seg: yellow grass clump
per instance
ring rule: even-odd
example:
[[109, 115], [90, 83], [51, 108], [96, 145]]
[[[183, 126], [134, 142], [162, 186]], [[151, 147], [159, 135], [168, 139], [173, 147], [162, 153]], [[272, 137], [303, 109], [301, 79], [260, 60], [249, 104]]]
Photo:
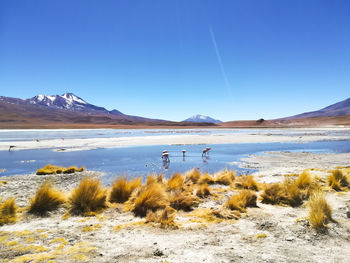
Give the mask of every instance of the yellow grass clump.
[[118, 178], [115, 182], [113, 182], [111, 191], [109, 199], [110, 202], [119, 203], [123, 203], [127, 201], [131, 195], [134, 190], [142, 186], [142, 178], [140, 178], [134, 179], [128, 182], [126, 178], [124, 177], [120, 177], [122, 178]]
[[235, 182], [235, 187], [244, 189], [248, 189], [256, 191], [258, 191], [258, 185], [254, 178], [254, 176], [250, 175], [242, 175], [238, 177], [237, 178]]
[[295, 182], [296, 186], [301, 189], [304, 189], [310, 187], [313, 181], [312, 177], [309, 171], [305, 170], [298, 176], [298, 177]]
[[176, 214], [176, 210], [168, 206], [163, 210], [164, 211], [159, 210], [155, 212], [149, 211], [146, 216], [146, 223], [151, 222], [155, 223], [159, 223], [161, 228], [176, 228], [176, 225], [174, 221]]
[[283, 204], [288, 205], [293, 207], [300, 206], [302, 203], [302, 194], [300, 190], [297, 186], [294, 181], [288, 179], [281, 183], [275, 183], [267, 185], [264, 191], [261, 195], [262, 199], [262, 203], [271, 204]]
[[170, 190], [179, 190], [183, 188], [185, 178], [180, 173], [176, 173], [172, 175], [172, 176], [169, 180], [167, 184], [167, 188]]
[[208, 188], [208, 184], [202, 184], [198, 186], [197, 185], [197, 189], [196, 194], [197, 196], [202, 198], [211, 195], [211, 192], [209, 186]]
[[2, 203], [0, 203], [0, 226], [6, 224], [10, 223], [15, 222], [17, 218], [16, 215], [18, 207], [17, 206], [14, 198], [9, 198], [11, 199], [8, 199]]
[[147, 185], [135, 192], [133, 194], [125, 204], [124, 209], [132, 211], [136, 216], [145, 217], [148, 211], [156, 212], [156, 210], [165, 208], [168, 203], [167, 196], [165, 192], [164, 187], [158, 183], [154, 183]]
[[157, 177], [156, 175], [151, 174], [149, 175], [148, 176], [146, 181], [146, 185], [150, 185], [151, 184], [156, 183], [158, 182]]
[[193, 196], [192, 195], [181, 192], [176, 192], [170, 196], [170, 206], [176, 210], [191, 211], [193, 206], [197, 206], [198, 204], [198, 198]]
[[308, 203], [309, 211], [309, 220], [312, 227], [318, 232], [325, 232], [327, 229], [327, 225], [331, 220], [332, 222], [332, 211], [330, 206], [327, 202], [325, 198], [325, 196], [323, 192], [316, 192], [312, 194]]
[[257, 207], [256, 200], [257, 200], [257, 196], [253, 191], [247, 190], [243, 190], [238, 194], [234, 195], [226, 202], [225, 206], [230, 209], [233, 210], [237, 210], [241, 212], [245, 212], [247, 210], [244, 208], [249, 207]]
[[327, 182], [329, 186], [333, 189], [337, 191], [341, 191], [343, 187], [344, 188], [348, 188], [350, 185], [348, 179], [341, 170], [333, 170], [335, 171], [331, 171], [331, 175], [327, 177]]
[[48, 212], [56, 209], [67, 201], [63, 193], [57, 190], [55, 190], [49, 182], [45, 182], [40, 186], [35, 195], [30, 201], [30, 204], [28, 212], [31, 213], [43, 216], [44, 215]]
[[227, 185], [231, 185], [235, 179], [236, 175], [236, 172], [232, 170], [229, 170], [225, 169], [225, 170], [218, 172], [215, 176], [215, 183], [220, 184]]
[[68, 174], [76, 172], [80, 172], [84, 171], [85, 168], [83, 167], [79, 168], [75, 167], [70, 167], [66, 168], [64, 167], [56, 166], [49, 164], [44, 167], [37, 170], [36, 174], [39, 175], [57, 174], [61, 174], [63, 173]]
[[199, 184], [214, 184], [215, 182], [214, 178], [210, 175], [211, 174], [206, 173], [205, 174], [201, 176], [197, 182]]
[[188, 180], [192, 181], [192, 183], [196, 184], [200, 178], [201, 177], [201, 173], [199, 169], [197, 168], [195, 168], [191, 170], [187, 172], [186, 171], [185, 178], [186, 176], [186, 180]]
[[71, 205], [70, 212], [74, 214], [82, 214], [92, 212], [97, 212], [101, 210], [106, 207], [107, 190], [101, 187], [100, 180], [91, 178], [84, 178], [80, 183], [78, 187], [74, 189], [69, 199], [70, 205]]

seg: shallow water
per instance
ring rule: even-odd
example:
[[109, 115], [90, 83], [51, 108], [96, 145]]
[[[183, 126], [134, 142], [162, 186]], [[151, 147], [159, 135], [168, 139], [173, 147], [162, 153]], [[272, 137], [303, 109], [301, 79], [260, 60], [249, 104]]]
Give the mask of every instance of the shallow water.
[[[99, 149], [86, 151], [66, 152], [55, 152], [48, 150], [29, 150], [6, 152], [8, 151], [0, 151], [0, 169], [7, 169], [0, 173], [0, 176], [33, 173], [38, 169], [49, 163], [62, 166], [85, 166], [88, 170], [102, 171], [107, 173], [103, 179], [104, 183], [109, 183], [118, 175], [124, 175], [129, 177], [144, 176], [150, 173], [157, 173], [161, 172], [168, 176], [175, 172], [183, 172], [196, 167], [200, 168], [204, 172], [208, 172], [212, 173], [225, 168], [238, 170], [239, 173], [253, 172], [237, 168], [237, 162], [241, 158], [250, 154], [261, 154], [266, 151], [291, 151], [324, 152], [350, 152], [350, 141], [321, 141], [323, 142], [299, 143], [260, 143], [238, 144], [200, 145], [179, 145], [130, 147], [111, 149]], [[163, 166], [163, 163], [160, 157], [163, 150], [169, 150], [170, 162], [167, 168]], [[201, 153], [204, 147], [212, 147], [210, 154], [206, 158], [202, 158]], [[185, 159], [183, 159], [181, 151], [183, 149], [187, 150]]]
[[349, 130], [345, 129], [335, 130], [323, 130], [313, 129], [309, 130], [305, 129], [55, 129], [50, 130], [0, 130], [0, 142], [31, 141], [37, 140], [56, 139], [64, 138], [65, 139], [75, 139], [98, 138], [109, 138], [132, 137], [157, 136], [164, 135], [170, 135], [197, 134], [202, 135], [238, 134], [269, 134], [295, 136], [304, 136], [320, 134], [336, 136], [341, 136], [349, 134]]

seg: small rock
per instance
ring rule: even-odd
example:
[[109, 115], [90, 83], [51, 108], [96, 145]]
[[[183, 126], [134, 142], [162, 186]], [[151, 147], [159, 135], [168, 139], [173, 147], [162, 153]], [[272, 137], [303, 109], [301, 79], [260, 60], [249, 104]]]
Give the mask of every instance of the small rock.
[[347, 217], [350, 218], [350, 210], [346, 212]]
[[164, 255], [162, 251], [158, 249], [156, 249], [156, 251], [155, 249], [153, 253], [154, 255], [155, 256], [159, 256], [160, 257]]
[[287, 236], [285, 240], [288, 241], [293, 241], [294, 239], [294, 237], [290, 236], [288, 236], [288, 238]]

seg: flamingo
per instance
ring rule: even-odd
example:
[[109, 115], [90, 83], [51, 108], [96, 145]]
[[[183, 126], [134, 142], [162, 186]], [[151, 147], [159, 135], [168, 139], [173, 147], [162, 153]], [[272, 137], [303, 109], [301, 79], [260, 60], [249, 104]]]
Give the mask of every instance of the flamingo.
[[209, 147], [205, 148], [202, 152], [202, 157], [207, 155], [208, 153], [209, 155], [209, 151], [212, 149]]

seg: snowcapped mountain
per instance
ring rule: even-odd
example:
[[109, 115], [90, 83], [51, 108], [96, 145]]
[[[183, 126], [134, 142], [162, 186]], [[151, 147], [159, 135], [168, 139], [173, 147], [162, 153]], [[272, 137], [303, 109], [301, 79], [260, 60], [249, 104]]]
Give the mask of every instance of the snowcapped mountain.
[[189, 118], [184, 120], [184, 122], [202, 122], [218, 124], [218, 123], [222, 123], [222, 121], [214, 119], [208, 116], [205, 116], [197, 114], [198, 115], [195, 115]]
[[62, 109], [67, 110], [84, 112], [91, 113], [95, 113], [97, 112], [102, 113], [121, 114], [123, 114], [116, 110], [114, 110], [111, 112], [102, 107], [99, 107], [88, 103], [81, 98], [72, 93], [65, 93], [62, 95], [50, 95], [52, 96], [44, 95], [38, 95], [26, 100], [27, 103], [37, 105], [46, 106], [52, 108]]
[[138, 116], [126, 115], [115, 109], [110, 111], [104, 108], [90, 104], [81, 98], [71, 93], [65, 93], [61, 95], [38, 95], [28, 99], [24, 99], [0, 96], [0, 128], [3, 127], [7, 128], [12, 127], [69, 127], [86, 127], [86, 125], [110, 125], [134, 125], [152, 123], [155, 125], [167, 122], [163, 120], [146, 118]]

